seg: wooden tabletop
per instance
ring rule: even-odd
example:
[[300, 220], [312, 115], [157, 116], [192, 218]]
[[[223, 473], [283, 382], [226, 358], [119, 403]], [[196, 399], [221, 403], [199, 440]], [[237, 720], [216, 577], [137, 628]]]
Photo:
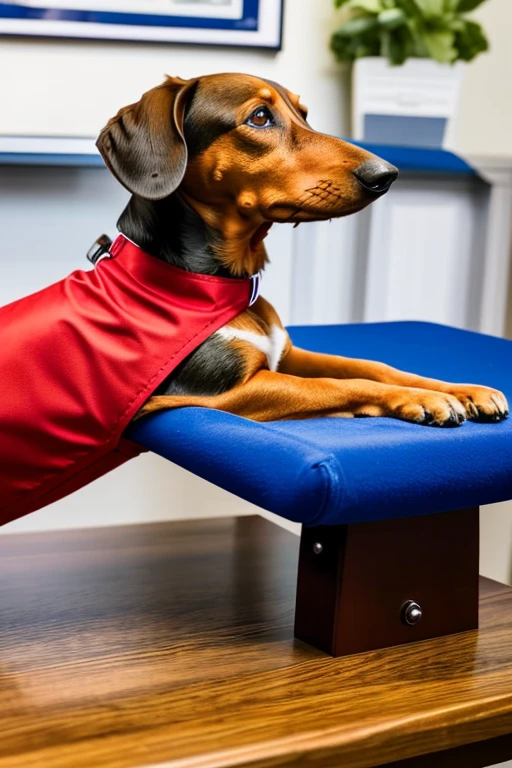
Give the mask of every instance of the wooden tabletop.
[[174, 768], [219, 768], [223, 766], [292, 766], [366, 768], [500, 736], [512, 732], [512, 590], [490, 582], [482, 583], [481, 631], [335, 660], [293, 639], [294, 596], [299, 538], [257, 517], [134, 526], [58, 533], [3, 536], [0, 540], [0, 768], [117, 768], [165, 765]]

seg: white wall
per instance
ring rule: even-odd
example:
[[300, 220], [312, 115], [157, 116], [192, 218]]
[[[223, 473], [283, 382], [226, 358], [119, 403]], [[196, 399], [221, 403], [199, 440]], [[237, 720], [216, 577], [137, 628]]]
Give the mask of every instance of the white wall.
[[31, 42], [2, 40], [0, 47], [0, 134], [9, 135], [18, 134], [85, 136], [96, 136], [106, 120], [122, 106], [137, 99], [143, 91], [159, 83], [165, 73], [186, 78], [207, 73], [228, 71], [249, 73], [273, 79], [300, 93], [309, 106], [313, 125], [321, 130], [337, 134], [343, 127], [348, 110], [344, 101], [346, 91], [341, 83], [339, 71], [328, 49], [329, 34], [333, 23], [332, 0], [289, 0], [285, 9], [283, 51], [277, 53], [208, 47], [90, 42], [35, 41]]
[[488, 0], [474, 14], [475, 19], [481, 22], [487, 32], [490, 42], [490, 52], [477, 58], [466, 68], [463, 81], [461, 97], [452, 144], [462, 155], [483, 155], [506, 156], [512, 155], [512, 92], [510, 87], [512, 68], [510, 37], [512, 26], [512, 2], [508, 0]]

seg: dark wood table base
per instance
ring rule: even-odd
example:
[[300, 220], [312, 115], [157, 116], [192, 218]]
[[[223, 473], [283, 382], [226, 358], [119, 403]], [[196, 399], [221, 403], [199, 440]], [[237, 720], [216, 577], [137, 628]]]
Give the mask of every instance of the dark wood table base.
[[0, 538], [0, 768], [145, 768], [161, 764], [169, 768], [277, 768], [372, 768], [376, 766], [476, 768], [512, 757], [512, 589], [482, 579], [480, 583], [480, 630], [335, 659], [293, 637], [299, 538], [258, 517], [24, 535], [7, 535]]
[[[297, 637], [334, 656], [347, 655], [451, 634], [478, 628], [479, 530], [479, 509], [473, 508], [445, 513], [346, 525], [303, 528], [300, 551], [296, 608], [295, 633]], [[415, 607], [414, 623], [407, 613], [408, 606]]]

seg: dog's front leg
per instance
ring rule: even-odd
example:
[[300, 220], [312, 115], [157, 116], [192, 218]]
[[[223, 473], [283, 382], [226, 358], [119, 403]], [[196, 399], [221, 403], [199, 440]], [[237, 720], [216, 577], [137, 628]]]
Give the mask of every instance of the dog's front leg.
[[142, 411], [141, 415], [157, 410], [186, 406], [200, 406], [218, 409], [257, 421], [310, 418], [324, 416], [388, 416], [424, 424], [435, 424], [441, 426], [458, 426], [466, 417], [465, 410], [457, 398], [447, 393], [435, 392], [424, 389], [403, 387], [360, 378], [342, 380], [335, 378], [303, 378], [293, 375], [265, 370], [259, 370], [245, 382], [220, 395], [208, 397], [170, 396], [156, 396], [150, 399]]
[[407, 373], [382, 363], [315, 353], [292, 347], [281, 361], [278, 371], [296, 376], [316, 378], [317, 377], [331, 377], [341, 379], [364, 379], [405, 388], [428, 390], [453, 396], [463, 405], [467, 418], [482, 421], [500, 421], [508, 416], [509, 408], [505, 396], [497, 390], [483, 386], [467, 384], [455, 384]]

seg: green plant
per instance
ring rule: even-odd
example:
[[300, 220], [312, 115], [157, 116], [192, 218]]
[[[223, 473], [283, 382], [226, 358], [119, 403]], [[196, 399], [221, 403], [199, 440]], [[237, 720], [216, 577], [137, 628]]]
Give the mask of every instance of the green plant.
[[367, 56], [385, 56], [392, 65], [401, 65], [408, 57], [428, 57], [440, 62], [452, 63], [458, 60], [470, 61], [478, 54], [488, 49], [488, 41], [480, 25], [465, 16], [486, 0], [333, 0], [337, 8], [345, 7], [346, 21], [331, 37], [331, 47], [337, 59], [344, 62]]

